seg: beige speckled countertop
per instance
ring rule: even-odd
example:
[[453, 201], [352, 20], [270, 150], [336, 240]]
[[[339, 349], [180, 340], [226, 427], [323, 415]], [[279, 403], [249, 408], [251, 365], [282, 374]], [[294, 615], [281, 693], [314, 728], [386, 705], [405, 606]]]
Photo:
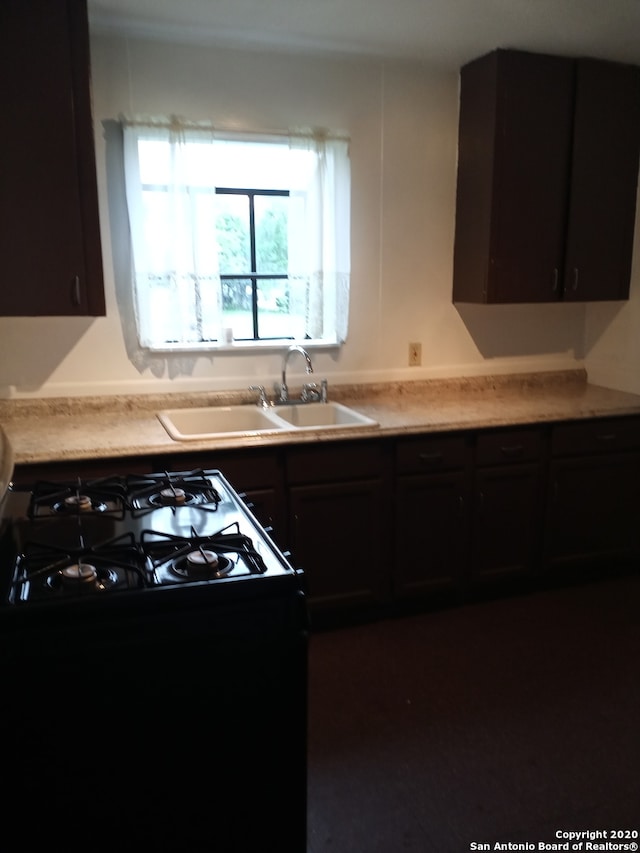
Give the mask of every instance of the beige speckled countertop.
[[12, 446], [16, 464], [171, 454], [201, 450], [314, 442], [375, 435], [400, 435], [633, 414], [640, 414], [640, 396], [588, 384], [584, 370], [356, 386], [329, 386], [329, 398], [343, 403], [378, 421], [379, 427], [337, 429], [328, 431], [290, 432], [266, 436], [244, 436], [212, 441], [172, 441], [155, 414], [164, 408], [242, 403], [251, 404], [256, 396], [250, 392], [208, 393], [128, 397], [107, 397], [0, 401], [0, 422]]

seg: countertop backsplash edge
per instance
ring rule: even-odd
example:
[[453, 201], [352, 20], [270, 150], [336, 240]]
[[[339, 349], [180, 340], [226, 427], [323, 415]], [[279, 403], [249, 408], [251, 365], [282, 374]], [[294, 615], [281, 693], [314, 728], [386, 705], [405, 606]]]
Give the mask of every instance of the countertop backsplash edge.
[[[445, 395], [468, 393], [473, 394], [503, 390], [517, 391], [553, 389], [557, 390], [563, 386], [581, 386], [587, 383], [586, 369], [577, 369], [530, 373], [502, 374], [465, 377], [423, 379], [411, 381], [352, 384], [329, 384], [329, 399], [339, 402], [379, 398], [408, 397], [424, 397], [428, 399]], [[99, 414], [103, 411], [116, 412], [150, 411], [154, 412], [168, 408], [235, 405], [254, 402], [257, 394], [247, 388], [230, 391], [209, 391], [154, 394], [0, 399], [0, 420], [28, 416]]]

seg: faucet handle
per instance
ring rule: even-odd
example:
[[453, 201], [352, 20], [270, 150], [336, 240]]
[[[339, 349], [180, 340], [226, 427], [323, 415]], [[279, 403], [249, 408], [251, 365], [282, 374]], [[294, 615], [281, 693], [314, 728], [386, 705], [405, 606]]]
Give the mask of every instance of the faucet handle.
[[304, 383], [302, 387], [301, 398], [301, 402], [314, 402], [320, 400], [320, 391], [316, 382]]
[[249, 385], [249, 390], [255, 391], [259, 391], [258, 405], [263, 408], [269, 408], [269, 402], [266, 393], [264, 385]]
[[320, 385], [314, 382], [310, 383], [305, 383], [302, 388], [301, 398], [302, 402], [328, 402], [328, 384], [326, 379], [322, 379]]

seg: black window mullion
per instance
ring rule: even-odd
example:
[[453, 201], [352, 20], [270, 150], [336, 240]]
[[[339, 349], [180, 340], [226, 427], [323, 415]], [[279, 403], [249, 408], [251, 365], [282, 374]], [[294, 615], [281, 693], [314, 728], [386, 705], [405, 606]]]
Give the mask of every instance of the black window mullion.
[[251, 280], [252, 294], [252, 310], [253, 332], [254, 339], [258, 339], [258, 294], [257, 279], [256, 275], [257, 271], [257, 257], [256, 246], [255, 223], [255, 192], [248, 192], [249, 204], [249, 225], [250, 247]]
[[257, 252], [255, 226], [255, 208], [254, 204], [255, 196], [279, 196], [288, 197], [291, 193], [287, 190], [279, 190], [224, 187], [216, 187], [215, 192], [220, 194], [239, 195], [247, 196], [249, 201], [249, 223], [250, 257], [251, 270], [245, 274], [221, 274], [221, 280], [249, 279], [251, 283], [251, 299], [253, 334], [253, 340], [259, 340], [258, 317], [258, 282], [262, 279], [288, 279], [288, 274], [260, 274], [257, 270]]

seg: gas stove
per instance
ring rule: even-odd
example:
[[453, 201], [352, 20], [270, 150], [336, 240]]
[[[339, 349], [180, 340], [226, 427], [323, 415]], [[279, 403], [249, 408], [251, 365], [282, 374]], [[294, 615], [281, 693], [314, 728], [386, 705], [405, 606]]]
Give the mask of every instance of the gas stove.
[[[262, 849], [302, 851], [306, 848], [307, 613], [300, 569], [294, 569], [218, 469], [37, 483], [7, 491], [0, 528], [0, 673], [4, 699], [0, 706], [3, 773], [9, 784], [4, 803], [24, 850], [59, 849], [111, 853], [125, 842], [132, 849], [162, 851], [238, 850], [242, 853]], [[287, 780], [287, 795], [273, 781], [273, 767]]]
[[24, 490], [9, 490], [5, 513], [10, 523], [12, 570], [4, 603], [17, 606], [39, 606], [84, 601], [111, 603], [131, 594], [144, 595], [164, 588], [197, 587], [200, 594], [215, 595], [238, 594], [238, 586], [247, 587], [248, 582], [259, 580], [265, 585], [278, 580], [298, 581], [297, 574], [222, 474], [216, 470], [197, 470], [60, 482], [41, 481]]

